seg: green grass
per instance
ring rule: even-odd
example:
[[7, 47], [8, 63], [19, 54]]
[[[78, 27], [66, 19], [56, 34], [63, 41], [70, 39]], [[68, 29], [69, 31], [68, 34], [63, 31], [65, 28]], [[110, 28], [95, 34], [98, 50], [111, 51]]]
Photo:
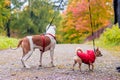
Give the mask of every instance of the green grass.
[[11, 46], [12, 47], [16, 47], [18, 43], [18, 39], [5, 37], [6, 36], [0, 36], [0, 50], [7, 49]]

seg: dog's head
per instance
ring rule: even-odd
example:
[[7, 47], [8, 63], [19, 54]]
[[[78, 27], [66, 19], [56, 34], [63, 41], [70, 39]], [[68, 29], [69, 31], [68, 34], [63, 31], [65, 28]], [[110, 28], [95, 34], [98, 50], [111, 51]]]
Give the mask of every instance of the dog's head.
[[95, 53], [96, 57], [100, 57], [103, 56], [100, 50], [99, 49], [98, 47], [96, 50], [95, 48]]

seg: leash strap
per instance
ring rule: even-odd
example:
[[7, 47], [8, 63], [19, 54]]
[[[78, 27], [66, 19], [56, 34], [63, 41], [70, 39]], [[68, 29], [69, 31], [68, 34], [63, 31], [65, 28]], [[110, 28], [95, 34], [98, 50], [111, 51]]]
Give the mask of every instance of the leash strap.
[[44, 35], [41, 36], [43, 44], [42, 46], [43, 48], [42, 52], [46, 51], [45, 50], [45, 48], [46, 44]]
[[[42, 44], [43, 42], [42, 46], [44, 48], [40, 51], [44, 52], [45, 50], [46, 42], [44, 34], [42, 36], [41, 34]], [[56, 41], [56, 37], [49, 33], [45, 34], [48, 35], [52, 36]]]
[[[54, 15], [46, 31], [47, 31], [53, 22], [54, 19], [56, 15]], [[57, 6], [57, 10], [59, 10], [61, 3], [62, 5], [63, 0], [61, 0], [61, 1], [58, 7]]]
[[[92, 36], [94, 36], [93, 30], [92, 17], [91, 11], [90, 0], [88, 0], [89, 4], [89, 12], [90, 22], [91, 26], [90, 24], [92, 31]], [[95, 52], [95, 41], [93, 37], [93, 48]]]

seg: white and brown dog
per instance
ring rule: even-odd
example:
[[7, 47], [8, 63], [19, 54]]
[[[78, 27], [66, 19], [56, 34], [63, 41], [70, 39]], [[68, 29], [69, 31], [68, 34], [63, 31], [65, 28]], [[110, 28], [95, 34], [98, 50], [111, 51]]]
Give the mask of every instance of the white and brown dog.
[[[89, 66], [89, 70], [92, 70], [93, 72], [94, 67], [93, 63], [95, 62], [96, 57], [101, 57], [102, 55], [100, 50], [98, 49], [100, 48], [95, 49], [95, 51], [91, 50], [87, 50], [87, 52], [85, 53], [81, 50], [83, 49], [77, 48], [75, 52], [76, 56], [75, 54], [74, 59], [73, 69], [74, 71], [74, 67], [77, 62], [79, 64], [79, 68], [81, 72], [81, 64], [84, 63], [88, 65]], [[90, 66], [92, 66], [92, 69], [90, 69]]]
[[[16, 49], [21, 46], [21, 47], [23, 51], [23, 55], [21, 61], [24, 67], [29, 68], [31, 67], [26, 64], [26, 60], [28, 60], [28, 59], [32, 54], [35, 48], [38, 48], [40, 51], [40, 62], [39, 67], [43, 66], [42, 65], [42, 58], [43, 52], [46, 52], [44, 51], [50, 50], [51, 62], [52, 66], [54, 66], [53, 61], [54, 50], [56, 42], [55, 34], [56, 32], [56, 26], [54, 25], [50, 25], [49, 27], [49, 24], [46, 28], [47, 32], [46, 30], [46, 34], [36, 35], [31, 36], [27, 36], [23, 38], [20, 40]], [[12, 47], [11, 49], [13, 49]]]

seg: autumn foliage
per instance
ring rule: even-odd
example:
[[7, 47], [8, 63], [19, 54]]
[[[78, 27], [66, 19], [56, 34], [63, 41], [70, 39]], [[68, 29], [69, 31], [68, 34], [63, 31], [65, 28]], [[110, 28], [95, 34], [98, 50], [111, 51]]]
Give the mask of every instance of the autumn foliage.
[[4, 6], [10, 6], [11, 2], [10, 0], [5, 0], [4, 2]]
[[[92, 26], [94, 30], [95, 31], [104, 27], [108, 26], [111, 22], [112, 16], [113, 18], [112, 4], [112, 0], [90, 0], [90, 3], [89, 0], [69, 0], [69, 2], [68, 6], [66, 10], [63, 14], [62, 16], [63, 18], [62, 25], [59, 30], [59, 31], [63, 32], [62, 33], [61, 37], [60, 36], [59, 34], [58, 37], [61, 38], [63, 39], [60, 39], [60, 42], [71, 43], [78, 43], [83, 42], [86, 37], [91, 34], [91, 23], [92, 21]], [[90, 20], [90, 12], [92, 17]], [[89, 10], [89, 5], [90, 7], [91, 10]]]

